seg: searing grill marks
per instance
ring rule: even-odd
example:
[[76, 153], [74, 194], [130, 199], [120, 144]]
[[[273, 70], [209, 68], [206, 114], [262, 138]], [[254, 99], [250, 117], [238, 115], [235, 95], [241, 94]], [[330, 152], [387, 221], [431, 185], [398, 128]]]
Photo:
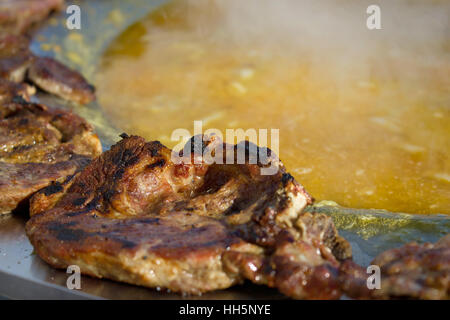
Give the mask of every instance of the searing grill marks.
[[[298, 281], [294, 291], [289, 283], [293, 281], [285, 270], [311, 270], [302, 274], [304, 284], [310, 281], [333, 287], [337, 279], [339, 260], [351, 257], [350, 245], [339, 237], [329, 217], [314, 213], [301, 213], [302, 209], [311, 202], [311, 198], [297, 182], [289, 177], [281, 163], [278, 173], [272, 176], [260, 175], [261, 163], [235, 165], [173, 163], [171, 150], [156, 142], [146, 142], [140, 137], [123, 135], [123, 140], [96, 159], [82, 171], [60, 185], [62, 190], [54, 185], [40, 191], [31, 200], [30, 212], [32, 216], [26, 227], [28, 236], [40, 256], [55, 267], [63, 267], [76, 263], [84, 273], [150, 287], [164, 287], [176, 292], [199, 293], [228, 287], [245, 279], [277, 288], [294, 298], [338, 298], [341, 293], [337, 288], [321, 294]], [[222, 143], [224, 148], [234, 148], [214, 139], [205, 139], [205, 145]], [[337, 245], [342, 250], [334, 250]], [[198, 155], [191, 153], [190, 158]]]

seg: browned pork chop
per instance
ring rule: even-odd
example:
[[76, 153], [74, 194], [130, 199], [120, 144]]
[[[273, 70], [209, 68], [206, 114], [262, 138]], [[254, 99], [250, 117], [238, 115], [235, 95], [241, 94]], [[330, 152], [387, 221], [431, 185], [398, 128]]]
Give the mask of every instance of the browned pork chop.
[[50, 109], [43, 105], [35, 104], [23, 100], [19, 95], [0, 106], [0, 213], [7, 213], [12, 211], [22, 202], [28, 199], [31, 194], [55, 181], [63, 179], [85, 166], [91, 158], [101, 154], [101, 147], [99, 139], [92, 131], [92, 127], [79, 117], [69, 112]]
[[[348, 243], [339, 236], [330, 218], [322, 214], [301, 212], [313, 200], [285, 169], [276, 156], [269, 151], [270, 162], [251, 161], [259, 156], [248, 142], [235, 146], [224, 144], [213, 136], [187, 146], [179, 155], [183, 156], [182, 161], [176, 161], [171, 157], [176, 154], [156, 141], [146, 142], [140, 137], [124, 135], [122, 140], [89, 164], [85, 169], [63, 183], [56, 183], [36, 193], [31, 200], [30, 211], [32, 216], [26, 226], [27, 235], [40, 257], [58, 269], [76, 263], [85, 274], [151, 287], [162, 287], [178, 292], [199, 293], [228, 287], [245, 279], [277, 288], [287, 295], [296, 298], [339, 298], [341, 294], [338, 281], [339, 261], [351, 257], [351, 249]], [[201, 155], [206, 151], [214, 155], [222, 148], [224, 161], [228, 152], [237, 150], [241, 146], [245, 152], [245, 162], [236, 165], [236, 152], [233, 164], [207, 163]], [[274, 175], [263, 175], [261, 170], [274, 162], [280, 168]], [[194, 159], [199, 160], [197, 164], [192, 163]]]
[[367, 287], [367, 275], [366, 270], [349, 261], [341, 265], [341, 275], [342, 287], [346, 294], [352, 298], [367, 299], [402, 299], [406, 298], [413, 299], [450, 299], [450, 234], [442, 238], [435, 244], [427, 243], [421, 244], [411, 243], [399, 248], [388, 250], [377, 256], [370, 264], [379, 266], [381, 279], [380, 288], [369, 290]]
[[45, 57], [35, 57], [29, 70], [28, 78], [41, 89], [45, 91], [61, 97], [67, 100], [73, 101], [82, 104], [86, 104], [94, 100], [95, 100], [95, 90], [93, 86], [88, 83], [82, 75], [51, 58]]

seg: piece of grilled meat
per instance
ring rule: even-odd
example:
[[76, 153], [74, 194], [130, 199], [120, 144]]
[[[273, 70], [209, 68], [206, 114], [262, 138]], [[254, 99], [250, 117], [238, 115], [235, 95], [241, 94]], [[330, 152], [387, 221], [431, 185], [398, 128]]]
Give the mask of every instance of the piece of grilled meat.
[[45, 57], [35, 57], [32, 62], [28, 74], [28, 78], [41, 89], [48, 92], [68, 100], [82, 104], [86, 104], [94, 100], [95, 100], [95, 91], [93, 86], [89, 84], [85, 78], [82, 75], [51, 58]]
[[82, 168], [94, 157], [102, 152], [99, 138], [92, 132], [92, 127], [81, 118], [69, 112], [60, 110], [54, 110], [42, 105], [28, 102], [19, 96], [0, 104], [0, 214], [11, 212], [21, 203], [27, 200], [34, 192], [48, 185], [53, 181], [60, 181]]
[[381, 281], [379, 289], [368, 289], [367, 284], [368, 273], [363, 268], [350, 261], [343, 263], [340, 268], [341, 281], [343, 290], [349, 297], [360, 299], [444, 299], [450, 299], [450, 234], [440, 239], [436, 244], [427, 243], [421, 244], [411, 243], [399, 248], [388, 250], [377, 256], [370, 264], [380, 267], [380, 275]]
[[54, 59], [49, 57], [38, 57], [32, 54], [29, 48], [30, 37], [24, 33], [32, 23], [45, 19], [50, 11], [57, 9], [62, 6], [63, 0], [45, 0], [43, 1], [25, 0], [23, 1], [0, 1], [0, 78], [19, 83], [25, 80], [29, 80], [43, 90], [58, 96], [64, 99], [76, 102], [81, 104], [85, 104], [95, 100], [95, 90], [80, 73], [67, 67]]
[[[247, 142], [228, 146], [214, 136], [198, 140], [194, 139], [178, 155], [155, 140], [147, 143], [140, 137], [124, 135], [122, 140], [89, 164], [85, 169], [63, 183], [56, 183], [36, 193], [30, 201], [31, 218], [27, 223], [25, 231], [39, 256], [54, 267], [63, 268], [76, 263], [84, 274], [150, 287], [162, 287], [173, 291], [195, 294], [228, 287], [246, 279], [273, 287], [294, 298], [339, 298], [341, 294], [338, 275], [339, 261], [351, 257], [351, 249], [348, 243], [339, 236], [330, 218], [319, 213], [302, 213], [304, 207], [313, 200], [285, 169], [277, 157], [268, 150], [269, 162], [260, 160], [258, 152], [262, 150]], [[222, 164], [205, 161], [205, 152], [225, 161], [232, 150], [235, 164]], [[272, 164], [277, 164], [279, 169], [274, 175], [263, 175], [261, 170]], [[238, 150], [244, 150], [245, 160], [237, 164]]]
[[80, 73], [67, 67], [50, 57], [36, 57], [28, 50], [29, 40], [26, 36], [7, 35], [0, 38], [0, 79], [4, 79], [18, 83], [29, 80], [45, 91], [51, 93], [67, 100], [73, 101], [81, 104], [85, 104], [95, 100], [95, 90]]
[[52, 11], [59, 10], [63, 7], [64, 0], [0, 0], [0, 35], [5, 34], [13, 34], [17, 35], [22, 34], [32, 26], [46, 19]]

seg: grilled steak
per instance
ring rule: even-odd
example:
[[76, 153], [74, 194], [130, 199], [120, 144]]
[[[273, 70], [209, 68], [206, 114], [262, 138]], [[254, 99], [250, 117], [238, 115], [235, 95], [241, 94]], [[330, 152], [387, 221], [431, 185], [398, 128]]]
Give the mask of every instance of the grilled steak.
[[61, 8], [65, 0], [0, 0], [0, 34], [22, 34], [35, 24], [47, 18], [52, 11], [61, 9]]
[[70, 69], [57, 61], [53, 59], [45, 57], [36, 57], [33, 61], [29, 70], [28, 78], [36, 85], [43, 90], [61, 97], [67, 100], [74, 101], [81, 104], [85, 104], [95, 100], [95, 94], [94, 87], [87, 82], [82, 75], [75, 71]]
[[[188, 145], [180, 154], [182, 161], [174, 161], [173, 152], [156, 141], [146, 143], [141, 137], [124, 135], [122, 140], [89, 164], [85, 169], [63, 183], [56, 183], [36, 193], [31, 200], [30, 211], [31, 217], [26, 226], [27, 235], [41, 258], [58, 269], [76, 263], [85, 274], [151, 287], [163, 287], [177, 292], [198, 293], [229, 287], [246, 279], [273, 287], [294, 298], [338, 298], [341, 294], [338, 275], [339, 261], [351, 257], [351, 247], [337, 233], [331, 220], [325, 215], [314, 213], [302, 213], [303, 208], [313, 200], [286, 170], [273, 153], [269, 161], [279, 163], [279, 169], [275, 175], [262, 175], [260, 170], [270, 164], [250, 161], [256, 157], [249, 143], [232, 146], [223, 143], [214, 136], [203, 140], [199, 146]], [[206, 151], [216, 155], [222, 148], [224, 160], [230, 151], [236, 151], [241, 146], [245, 151], [245, 163], [239, 164], [207, 163], [201, 155]]]
[[0, 213], [7, 213], [13, 210], [22, 202], [39, 189], [48, 185], [53, 181], [63, 179], [67, 176], [73, 174], [87, 164], [91, 158], [101, 154], [101, 147], [99, 139], [93, 134], [91, 126], [79, 117], [69, 112], [50, 109], [42, 105], [30, 103], [24, 100], [19, 95], [10, 101], [3, 103], [0, 107]]
[[366, 270], [350, 261], [347, 261], [341, 265], [341, 280], [343, 289], [348, 296], [361, 299], [402, 299], [406, 298], [415, 299], [450, 299], [450, 234], [441, 239], [435, 244], [427, 243], [423, 244], [411, 243], [399, 248], [388, 250], [377, 256], [370, 264], [380, 266], [381, 285], [380, 289], [370, 290], [367, 287], [367, 275]]

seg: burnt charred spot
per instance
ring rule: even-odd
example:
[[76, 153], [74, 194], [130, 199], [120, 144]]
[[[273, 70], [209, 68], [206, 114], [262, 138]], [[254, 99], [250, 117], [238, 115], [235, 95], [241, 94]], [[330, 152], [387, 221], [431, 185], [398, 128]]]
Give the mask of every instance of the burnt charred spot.
[[123, 168], [134, 165], [135, 164], [139, 162], [140, 158], [136, 153], [137, 149], [136, 151], [134, 148], [127, 148], [129, 149], [120, 150], [117, 152], [113, 153], [112, 158], [111, 156], [111, 161], [116, 167]]
[[87, 198], [85, 197], [80, 197], [82, 198], [78, 198], [72, 201], [72, 204], [75, 206], [80, 206], [84, 204]]
[[131, 158], [127, 161], [126, 165], [129, 166], [133, 165], [139, 162], [140, 158], [137, 156], [135, 156]]
[[89, 83], [88, 84], [87, 82], [85, 87], [89, 90], [93, 92], [97, 91], [96, 90], [95, 86]]
[[18, 125], [20, 126], [24, 126], [28, 125], [29, 121], [29, 119], [27, 118], [23, 118], [19, 120]]
[[115, 191], [112, 189], [108, 189], [103, 192], [103, 196], [106, 201], [110, 201], [115, 194]]
[[293, 182], [295, 180], [293, 176], [291, 174], [287, 173], [283, 173], [281, 179], [281, 180], [283, 184], [283, 186], [286, 186], [289, 182]]
[[127, 155], [131, 154], [130, 153], [130, 150], [126, 149], [125, 151], [113, 153], [111, 160], [112, 163], [117, 166], [121, 166], [126, 160]]
[[208, 226], [204, 226], [198, 227], [193, 226], [186, 232], [189, 234], [195, 234], [202, 233], [209, 230]]
[[117, 241], [121, 243], [122, 247], [122, 248], [127, 249], [131, 249], [137, 246], [138, 245], [134, 242], [124, 239], [117, 239]]
[[129, 135], [126, 133], [122, 133], [118, 136], [121, 137], [123, 139], [129, 138]]
[[117, 180], [121, 179], [122, 178], [124, 173], [125, 173], [125, 169], [123, 168], [119, 168], [114, 174], [114, 179]]
[[139, 219], [135, 221], [139, 223], [150, 224], [154, 224], [158, 225], [160, 223], [160, 219], [158, 218], [142, 218], [144, 219]]
[[45, 188], [41, 191], [45, 196], [49, 196], [56, 193], [63, 191], [63, 189], [62, 185], [58, 182], [54, 182], [53, 184]]
[[148, 146], [151, 156], [154, 157], [159, 155], [159, 151], [163, 148], [163, 145], [158, 141], [153, 141], [150, 143], [146, 145]]
[[25, 105], [31, 104], [20, 95], [16, 95], [18, 96], [13, 97], [12, 102], [15, 103]]
[[121, 155], [121, 161], [119, 162], [123, 162], [127, 163], [134, 155], [134, 154], [133, 150], [129, 149], [125, 149]]
[[83, 211], [70, 212], [65, 214], [65, 216], [69, 217], [73, 217], [81, 215], [86, 213], [88, 211], [86, 210], [81, 210]]
[[55, 236], [58, 240], [65, 241], [81, 241], [90, 236], [92, 234], [80, 229], [73, 229], [69, 227], [76, 226], [77, 222], [62, 223], [54, 222], [49, 224], [48, 228]]
[[76, 174], [71, 174], [73, 175], [68, 175], [65, 180], [64, 183], [65, 184], [71, 180], [72, 180], [75, 175]]
[[86, 205], [85, 206], [82, 210], [73, 212], [66, 213], [65, 215], [68, 217], [73, 217], [88, 213], [96, 209], [98, 209], [97, 208], [99, 204], [98, 198], [94, 198], [93, 200]]
[[163, 167], [166, 163], [167, 162], [163, 159], [161, 159], [153, 163], [148, 165], [147, 168], [147, 169], [151, 169], [159, 167]]

